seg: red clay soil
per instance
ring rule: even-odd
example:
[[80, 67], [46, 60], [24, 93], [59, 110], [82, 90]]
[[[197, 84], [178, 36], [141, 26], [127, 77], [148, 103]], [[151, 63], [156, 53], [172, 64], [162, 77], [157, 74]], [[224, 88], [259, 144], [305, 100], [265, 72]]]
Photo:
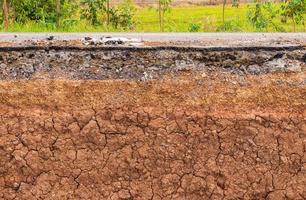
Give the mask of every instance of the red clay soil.
[[187, 73], [173, 79], [152, 80], [143, 82], [114, 80], [95, 81], [73, 80], [30, 80], [0, 81], [0, 199], [53, 199], [140, 199], [191, 199], [306, 199], [306, 72], [295, 74], [272, 74], [256, 76], [244, 76], [220, 74], [192, 76]]

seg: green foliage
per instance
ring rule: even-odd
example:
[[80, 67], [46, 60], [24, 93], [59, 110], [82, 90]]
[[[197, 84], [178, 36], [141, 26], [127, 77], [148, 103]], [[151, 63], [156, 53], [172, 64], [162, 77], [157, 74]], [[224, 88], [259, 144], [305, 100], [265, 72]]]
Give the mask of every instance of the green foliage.
[[[295, 24], [304, 24], [305, 22], [304, 16], [306, 13], [306, 0], [290, 0], [284, 3], [281, 7], [281, 15], [285, 18], [283, 19], [287, 19], [287, 17], [291, 18], [294, 24], [294, 28], [295, 26]], [[286, 20], [283, 21], [286, 22]]]
[[[138, 7], [130, 10], [129, 4], [124, 4], [118, 12], [119, 5], [112, 7], [111, 11], [116, 10], [116, 14], [114, 14], [113, 22], [107, 23], [107, 12], [105, 7], [106, 3], [99, 8], [96, 12], [96, 18], [97, 24], [91, 25], [92, 21], [90, 17], [87, 18], [81, 15], [88, 8], [88, 4], [79, 2], [82, 0], [61, 0], [60, 14], [57, 14], [56, 0], [10, 0], [10, 22], [9, 31], [42, 32], [48, 32], [53, 31], [58, 32], [62, 31], [69, 32], [78, 32], [123, 31], [130, 30], [144, 32], [156, 32], [160, 31], [159, 14], [156, 10], [156, 7]], [[163, 25], [164, 31], [171, 32], [206, 31], [210, 32], [215, 31], [244, 31], [248, 32], [259, 31], [249, 20], [247, 16], [251, 8], [255, 8], [255, 3], [250, 7], [243, 3], [238, 8], [231, 6], [226, 6], [226, 15], [227, 19], [223, 26], [222, 13], [222, 5], [208, 6], [189, 6], [167, 7], [172, 11], [162, 16], [164, 20]], [[290, 14], [284, 14], [292, 7], [284, 7], [290, 5], [290, 0], [286, 3], [275, 3], [271, 5], [272, 11], [270, 11], [268, 5], [266, 10], [262, 4], [261, 7], [265, 19], [269, 19], [269, 15], [272, 15], [272, 20], [265, 26], [260, 30], [271, 32], [280, 31], [284, 31], [283, 27], [288, 31], [306, 31], [303, 25], [304, 19], [300, 22], [297, 18], [294, 24]], [[2, 14], [0, 10], [0, 30], [4, 30]], [[301, 9], [301, 5], [295, 8], [305, 17], [305, 9]], [[56, 20], [60, 16], [60, 22], [58, 27]], [[198, 30], [197, 23], [201, 24], [201, 28]], [[302, 8], [306, 6], [303, 0]], [[287, 23], [281, 23], [282, 18]], [[295, 30], [290, 27], [295, 25]], [[0, 5], [4, 1], [0, 0]], [[86, 3], [94, 3], [92, 1]], [[124, 6], [128, 7], [124, 10]]]
[[234, 7], [238, 8], [239, 6], [239, 0], [232, 0], [232, 7]]
[[43, 22], [46, 23], [55, 23], [56, 19], [55, 8], [55, 2], [52, 0], [34, 0], [36, 1], [30, 0], [11, 0], [10, 3], [11, 7], [13, 8], [13, 12], [12, 17], [13, 17], [15, 22], [21, 23], [25, 23], [25, 22], [30, 20]]
[[76, 16], [75, 18], [76, 11], [77, 13], [78, 6], [76, 2], [76, 0], [61, 0], [61, 4], [60, 21], [61, 21], [60, 24], [61, 25], [63, 29], [68, 29], [76, 25], [79, 19]]
[[82, 19], [86, 19], [90, 21], [92, 25], [99, 25], [101, 24], [98, 18], [98, 13], [104, 12], [106, 10], [105, 5], [106, 0], [81, 0], [81, 6], [82, 10], [81, 13], [81, 17]]
[[[48, 27], [53, 26], [56, 22], [56, 0], [34, 0], [36, 1], [30, 0], [11, 0], [10, 3], [11, 10], [11, 14], [10, 18], [16, 23], [23, 24], [30, 21], [35, 21], [40, 24]], [[78, 6], [75, 4], [75, 0], [61, 0], [61, 11], [60, 16], [63, 21], [68, 20], [72, 16], [73, 16]]]
[[[3, 16], [3, 12], [0, 12], [0, 29], [2, 24], [3, 24], [3, 19], [4, 21]], [[0, 0], [0, 11], [2, 7], [2, 2]]]
[[261, 30], [267, 28], [268, 24], [268, 20], [266, 16], [263, 11], [262, 4], [260, 3], [256, 3], [255, 7], [250, 7], [250, 9], [247, 14], [248, 19], [251, 24], [258, 30]]
[[229, 20], [227, 21], [226, 21], [221, 25], [217, 27], [217, 31], [220, 32], [237, 32], [242, 31], [242, 30], [237, 22], [233, 20]]
[[69, 20], [73, 19], [77, 10], [79, 6], [77, 4], [76, 0], [61, 0], [61, 15], [60, 15], [63, 20]]
[[277, 31], [284, 31], [284, 30], [275, 20], [279, 14], [279, 10], [275, 7], [274, 3], [270, 2], [266, 2], [262, 3], [258, 2], [254, 6], [250, 6], [248, 11], [247, 14], [247, 18], [250, 23], [254, 27], [259, 31], [268, 30], [268, 28], [272, 28]]
[[165, 13], [168, 12], [170, 12], [171, 6], [171, 4], [172, 0], [159, 0], [159, 5], [158, 9], [159, 15], [160, 31], [162, 31], [163, 33], [164, 29]]
[[0, 16], [0, 22], [2, 25], [3, 21], [3, 14], [2, 9], [3, 11], [2, 7], [3, 9], [3, 4], [2, 6], [3, 2], [4, 1], [0, 0], [0, 11], [1, 9]]
[[189, 24], [188, 31], [191, 32], [199, 32], [201, 28], [201, 24], [199, 23], [195, 23], [193, 22]]
[[124, 1], [115, 8], [114, 8], [110, 10], [111, 16], [110, 20], [114, 28], [122, 28], [125, 30], [130, 30], [134, 28], [134, 26], [135, 22], [134, 22], [133, 18], [135, 14], [136, 9], [132, 1], [130, 0], [124, 0]]
[[170, 11], [171, 7], [171, 4], [172, 0], [159, 0], [161, 6], [161, 10], [163, 14], [164, 13], [168, 11]]

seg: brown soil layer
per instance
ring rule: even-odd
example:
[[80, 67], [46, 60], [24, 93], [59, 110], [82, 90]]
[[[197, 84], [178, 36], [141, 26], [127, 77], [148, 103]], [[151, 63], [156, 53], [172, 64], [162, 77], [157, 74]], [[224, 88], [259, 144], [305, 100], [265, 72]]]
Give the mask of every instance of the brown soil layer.
[[29, 80], [1, 81], [0, 86], [1, 95], [0, 100], [0, 199], [157, 199], [306, 199], [306, 73], [282, 73], [254, 76], [255, 75], [242, 76], [216, 73], [206, 77], [185, 73], [174, 79], [153, 80], [144, 82], [117, 80], [92, 81], [78, 80]]

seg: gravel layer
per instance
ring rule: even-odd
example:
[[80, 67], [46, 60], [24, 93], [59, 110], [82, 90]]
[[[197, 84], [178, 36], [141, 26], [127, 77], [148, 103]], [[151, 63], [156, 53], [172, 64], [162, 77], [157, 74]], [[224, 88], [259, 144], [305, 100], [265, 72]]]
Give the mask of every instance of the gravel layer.
[[187, 71], [193, 73], [227, 72], [235, 74], [244, 75], [248, 74], [255, 75], [277, 72], [291, 72], [298, 73], [305, 70], [306, 56], [306, 52], [305, 48], [301, 46], [281, 47], [263, 47], [211, 48], [163, 47], [61, 47], [57, 46], [45, 47], [40, 47], [31, 46], [27, 47], [4, 47], [0, 48], [0, 80], [9, 80], [39, 78], [62, 78], [79, 80], [84, 79], [102, 80], [109, 79], [124, 79], [143, 80], [160, 79], [167, 75], [174, 75]]

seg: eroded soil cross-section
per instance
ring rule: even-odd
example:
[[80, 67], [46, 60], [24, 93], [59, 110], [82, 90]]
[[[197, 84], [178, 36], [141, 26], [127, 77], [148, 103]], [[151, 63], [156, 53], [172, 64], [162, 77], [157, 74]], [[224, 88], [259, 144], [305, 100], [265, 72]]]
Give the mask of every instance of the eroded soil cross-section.
[[142, 47], [138, 48], [112, 47], [31, 47], [5, 47], [0, 50], [0, 199], [8, 200], [51, 199], [131, 199], [139, 200], [184, 199], [188, 200], [203, 199], [306, 199], [306, 52], [304, 46], [236, 48]]

